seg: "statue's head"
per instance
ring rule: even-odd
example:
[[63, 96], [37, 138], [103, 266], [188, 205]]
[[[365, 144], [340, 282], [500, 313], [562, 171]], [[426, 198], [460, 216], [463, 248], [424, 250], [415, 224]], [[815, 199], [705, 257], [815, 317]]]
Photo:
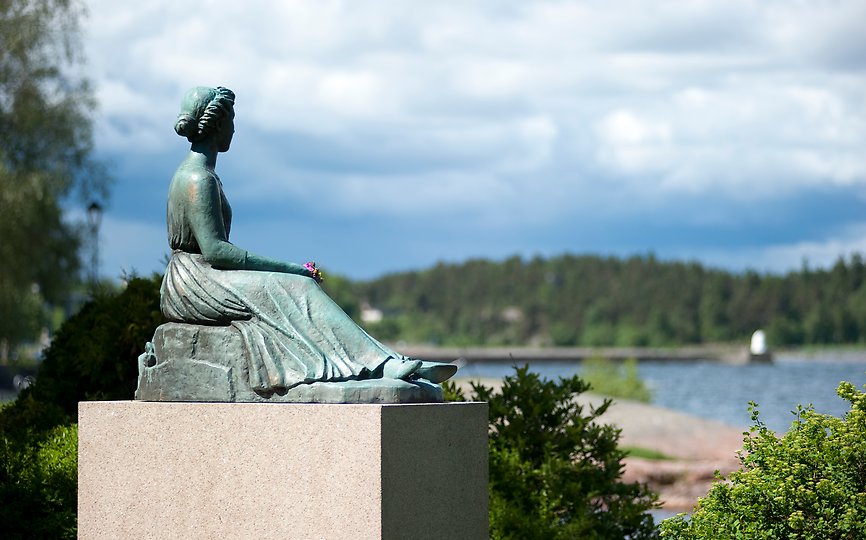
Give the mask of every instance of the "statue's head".
[[202, 142], [212, 140], [217, 143], [218, 150], [223, 152], [228, 150], [234, 130], [234, 110], [235, 94], [229, 89], [222, 87], [195, 87], [187, 92], [182, 100], [180, 113], [175, 125], [175, 130], [178, 134], [187, 138], [191, 143]]

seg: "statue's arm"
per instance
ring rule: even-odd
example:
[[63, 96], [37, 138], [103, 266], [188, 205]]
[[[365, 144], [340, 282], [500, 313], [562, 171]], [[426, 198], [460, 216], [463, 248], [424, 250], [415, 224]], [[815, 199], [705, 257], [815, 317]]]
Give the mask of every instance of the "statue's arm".
[[203, 178], [191, 182], [190, 188], [185, 191], [191, 211], [187, 214], [191, 227], [204, 259], [215, 268], [229, 270], [246, 270], [269, 271], [296, 274], [311, 277], [310, 272], [300, 264], [280, 261], [253, 254], [228, 242], [222, 214], [222, 208], [219, 189], [216, 180], [212, 178]]

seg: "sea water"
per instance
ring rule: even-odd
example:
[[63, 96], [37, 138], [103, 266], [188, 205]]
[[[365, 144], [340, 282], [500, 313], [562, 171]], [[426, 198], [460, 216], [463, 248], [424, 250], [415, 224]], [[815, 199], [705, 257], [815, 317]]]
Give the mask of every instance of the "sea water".
[[[866, 380], [866, 351], [856, 352], [808, 354], [798, 353], [778, 354], [772, 363], [735, 365], [711, 361], [679, 362], [649, 361], [639, 363], [639, 375], [651, 389], [653, 395], [652, 404], [719, 421], [742, 429], [751, 425], [748, 405], [750, 401], [757, 403], [761, 421], [774, 431], [785, 432], [796, 418], [793, 413], [798, 405], [813, 405], [817, 412], [838, 416], [842, 415], [850, 408], [847, 403], [836, 395], [836, 388], [841, 381], [849, 381], [862, 390]], [[472, 363], [460, 369], [459, 375], [465, 377], [500, 377], [514, 373], [511, 363]], [[579, 374], [581, 367], [579, 362], [549, 362], [545, 363], [530, 363], [531, 370], [551, 379]]]

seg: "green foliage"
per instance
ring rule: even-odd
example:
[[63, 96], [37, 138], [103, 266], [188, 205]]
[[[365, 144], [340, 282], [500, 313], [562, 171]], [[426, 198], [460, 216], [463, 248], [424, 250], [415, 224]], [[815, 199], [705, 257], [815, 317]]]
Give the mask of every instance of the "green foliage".
[[662, 537], [682, 540], [710, 538], [721, 539], [866, 539], [866, 395], [849, 383], [841, 383], [836, 393], [851, 403], [851, 410], [842, 418], [820, 414], [809, 408], [798, 407], [796, 420], [788, 432], [780, 438], [760, 421], [756, 406], [751, 403], [753, 431], [745, 437], [740, 470], [731, 473], [726, 482], [716, 483], [698, 505], [689, 520], [682, 515], [663, 521], [661, 528]]
[[3, 525], [3, 538], [76, 538], [77, 473], [77, 428], [75, 424], [78, 401], [93, 399], [132, 399], [137, 375], [137, 357], [163, 319], [159, 309], [160, 275], [148, 279], [132, 278], [122, 292], [101, 295], [86, 305], [63, 325], [47, 351], [34, 385], [22, 392], [15, 401], [0, 408], [0, 521]]
[[385, 318], [381, 321], [373, 323], [366, 323], [365, 325], [370, 334], [376, 337], [376, 339], [383, 341], [397, 341], [403, 333], [399, 319], [395, 318]]
[[[598, 418], [609, 407], [609, 400], [597, 408], [586, 411], [573, 398], [589, 386], [578, 377], [564, 378], [556, 382], [541, 379], [526, 366], [504, 379], [501, 392], [473, 383], [472, 400], [488, 402], [490, 423], [489, 441], [490, 538], [530, 540], [656, 538], [653, 520], [648, 511], [656, 506], [656, 496], [639, 484], [621, 483], [623, 451], [618, 448], [619, 429], [598, 422]], [[446, 386], [446, 394], [458, 398], [462, 397], [454, 385]]]
[[33, 338], [45, 322], [42, 301], [61, 303], [77, 280], [78, 252], [81, 245], [81, 228], [64, 218], [62, 205], [74, 194], [83, 202], [107, 197], [108, 178], [101, 165], [92, 159], [92, 128], [90, 114], [95, 104], [87, 81], [79, 76], [80, 69], [78, 20], [82, 12], [82, 4], [73, 0], [3, 0], [0, 4], [0, 163], [0, 261], [0, 340], [12, 347], [19, 341]]
[[29, 438], [39, 437], [58, 426], [75, 422], [66, 411], [54, 403], [35, 399], [33, 393], [34, 388], [32, 387], [21, 392], [15, 401], [5, 403], [0, 411], [0, 437], [12, 441], [16, 444], [26, 443]]
[[590, 386], [593, 392], [606, 396], [650, 403], [652, 396], [651, 392], [639, 375], [637, 359], [632, 358], [619, 362], [600, 357], [592, 357], [582, 361], [581, 376]]
[[360, 314], [360, 309], [352, 283], [344, 277], [333, 273], [328, 273], [327, 277], [322, 283], [322, 287], [329, 296], [353, 319], [357, 320]]
[[639, 447], [630, 447], [626, 446], [621, 449], [630, 457], [632, 457], [650, 460], [657, 460], [661, 461], [674, 459], [672, 457], [656, 450]]
[[76, 539], [77, 459], [77, 425], [62, 425], [43, 433], [33, 431], [27, 438], [10, 438], [0, 435], [0, 522], [3, 528], [3, 537], [8, 540], [25, 539]]
[[441, 383], [441, 385], [443, 392], [443, 397], [445, 402], [460, 402], [467, 401], [465, 394], [461, 388], [457, 386], [453, 380], [449, 380]]
[[753, 273], [734, 274], [691, 263], [657, 261], [652, 255], [625, 259], [566, 255], [549, 259], [513, 257], [501, 262], [472, 260], [459, 264], [439, 264], [427, 270], [394, 274], [356, 285], [357, 294], [388, 315], [372, 332], [387, 339], [458, 346], [479, 345], [634, 346], [656, 346], [737, 341], [745, 344], [756, 329], [765, 328], [772, 346], [818, 343], [866, 343], [866, 266], [859, 255], [840, 260], [830, 270], [803, 270], [782, 276]]
[[137, 357], [144, 351], [144, 344], [152, 338], [155, 328], [164, 321], [159, 306], [160, 276], [155, 275], [150, 278], [132, 278], [120, 294], [105, 294], [88, 303], [62, 326], [47, 350], [33, 389], [36, 399], [56, 404], [74, 418], [76, 414], [78, 400], [97, 400], [132, 399], [137, 379]]

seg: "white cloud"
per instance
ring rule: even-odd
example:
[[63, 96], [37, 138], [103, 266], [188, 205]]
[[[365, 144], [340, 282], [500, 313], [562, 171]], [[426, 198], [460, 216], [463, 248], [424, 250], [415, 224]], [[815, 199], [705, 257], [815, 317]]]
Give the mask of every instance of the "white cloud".
[[[98, 83], [107, 121], [102, 124], [100, 140], [109, 148], [132, 144], [145, 149], [159, 146], [182, 90], [195, 84], [225, 84], [238, 91], [242, 122], [255, 122], [277, 133], [288, 130], [321, 134], [377, 130], [440, 131], [443, 121], [459, 128], [468, 115], [483, 123], [540, 114], [573, 131], [599, 126], [599, 151], [592, 154], [630, 174], [657, 177], [667, 189], [705, 190], [707, 184], [687, 171], [713, 170], [711, 185], [737, 187], [763, 168], [776, 167], [778, 152], [843, 144], [846, 150], [832, 159], [836, 166], [810, 156], [795, 159], [802, 182], [864, 182], [866, 129], [861, 104], [840, 78], [812, 67], [790, 66], [792, 50], [826, 47], [802, 43], [836, 43], [844, 37], [831, 33], [857, 31], [845, 18], [863, 10], [854, 3], [844, 3], [836, 10], [817, 5], [706, 1], [687, 4], [632, 1], [616, 8], [573, 2], [538, 2], [507, 10], [495, 4], [421, 4], [408, 9], [400, 2], [249, 2], [243, 5], [155, 2], [128, 4], [121, 9], [100, 0], [92, 0], [94, 44], [90, 54], [101, 72]], [[759, 170], [719, 165], [736, 154]]]
[[612, 167], [628, 173], [657, 173], [666, 166], [671, 159], [670, 154], [671, 127], [663, 121], [645, 120], [626, 110], [616, 110], [601, 120], [597, 129], [601, 140], [601, 160], [609, 162]]
[[805, 188], [840, 185], [862, 193], [866, 186], [866, 111], [861, 100], [866, 82], [866, 36], [860, 27], [866, 4], [857, 0], [830, 3], [738, 0], [585, 2], [544, 0], [512, 4], [498, 2], [302, 1], [250, 0], [242, 3], [153, 1], [121, 3], [89, 0], [88, 51], [102, 109], [97, 129], [98, 149], [114, 157], [129, 151], [164, 156], [182, 145], [170, 132], [184, 90], [199, 84], [230, 86], [238, 95], [237, 139], [230, 159], [245, 176], [239, 192], [246, 200], [290, 196], [328, 211], [376, 216], [383, 204], [404, 215], [446, 216], [461, 211], [491, 223], [503, 215], [554, 222], [571, 212], [628, 212], [636, 199], [646, 208], [669, 206], [672, 200], [697, 196], [770, 201]]
[[854, 101], [847, 101], [830, 89], [799, 85], [770, 84], [774, 81], [752, 81], [747, 89], [740, 83], [709, 89], [692, 86], [644, 104], [640, 112], [624, 109], [612, 110], [598, 125], [598, 155], [610, 170], [634, 176], [641, 185], [647, 185], [647, 177], [658, 179], [649, 188], [668, 191], [703, 192], [716, 190], [733, 194], [747, 190], [753, 197], [777, 196], [806, 186], [823, 184], [866, 185], [866, 156], [860, 150], [866, 143], [866, 124]]
[[319, 83], [316, 95], [316, 101], [336, 114], [353, 116], [370, 117], [375, 116], [379, 108], [379, 102], [394, 103], [385, 92], [384, 86], [377, 75], [368, 71], [363, 72], [338, 72], [324, 76]]
[[533, 74], [529, 67], [523, 63], [495, 58], [489, 60], [473, 58], [469, 58], [458, 67], [455, 76], [455, 87], [468, 97], [477, 99], [510, 97], [522, 95], [527, 89], [530, 79]]

